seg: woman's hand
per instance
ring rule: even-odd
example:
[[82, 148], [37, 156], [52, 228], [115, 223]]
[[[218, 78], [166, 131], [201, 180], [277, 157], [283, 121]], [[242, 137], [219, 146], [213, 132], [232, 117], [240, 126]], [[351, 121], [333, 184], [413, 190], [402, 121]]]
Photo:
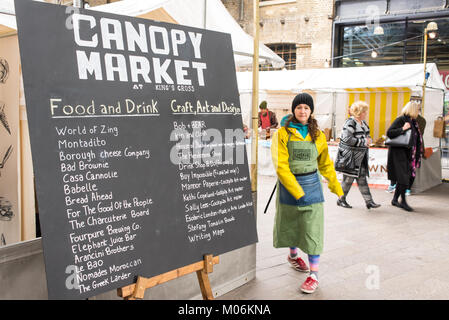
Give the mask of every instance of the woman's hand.
[[371, 138], [369, 137], [367, 137], [366, 140], [366, 146], [369, 147], [372, 143], [373, 142]]
[[405, 131], [411, 128], [411, 126], [409, 122], [406, 122], [402, 128], [404, 132]]

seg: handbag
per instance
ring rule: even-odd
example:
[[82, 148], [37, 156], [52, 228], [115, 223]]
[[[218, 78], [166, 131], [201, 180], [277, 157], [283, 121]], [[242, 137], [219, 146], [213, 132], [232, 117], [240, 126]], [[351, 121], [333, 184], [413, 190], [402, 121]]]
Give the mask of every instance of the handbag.
[[440, 116], [434, 121], [434, 125], [433, 136], [437, 138], [445, 138], [445, 123], [444, 118]]
[[354, 161], [353, 154], [350, 150], [346, 150], [349, 151], [346, 155], [341, 148], [338, 148], [336, 159], [334, 163], [334, 166], [335, 170], [341, 172], [349, 170], [355, 170], [355, 165]]
[[335, 161], [334, 166], [335, 170], [344, 173], [348, 175], [356, 174], [358, 177], [358, 171], [360, 167], [366, 152], [367, 152], [368, 148], [364, 147], [358, 147], [350, 146], [341, 142], [340, 142]]
[[402, 147], [411, 148], [412, 141], [411, 137], [412, 131], [413, 130], [409, 129], [402, 134], [394, 138], [391, 138], [387, 137], [385, 142], [385, 146], [386, 145], [393, 147]]

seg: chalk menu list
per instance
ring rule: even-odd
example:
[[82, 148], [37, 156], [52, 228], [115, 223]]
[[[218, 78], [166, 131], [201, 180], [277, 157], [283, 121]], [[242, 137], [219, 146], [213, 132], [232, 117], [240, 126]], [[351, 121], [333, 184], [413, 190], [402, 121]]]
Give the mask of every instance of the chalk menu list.
[[42, 232], [49, 299], [73, 299], [89, 297], [133, 283], [137, 276], [151, 277], [202, 260], [204, 254], [218, 255], [257, 242], [257, 235], [250, 191], [248, 166], [242, 132], [242, 124], [230, 35], [199, 29], [84, 10], [68, 11], [65, 7], [28, 1], [17, 1], [16, 11], [31, 143]]

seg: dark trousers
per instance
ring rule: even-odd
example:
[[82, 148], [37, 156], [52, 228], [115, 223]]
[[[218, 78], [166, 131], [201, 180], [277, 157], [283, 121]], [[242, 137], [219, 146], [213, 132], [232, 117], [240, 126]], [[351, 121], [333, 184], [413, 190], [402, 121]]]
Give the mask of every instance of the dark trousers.
[[406, 197], [405, 195], [405, 191], [408, 189], [408, 185], [401, 184], [397, 183], [393, 199], [394, 201], [398, 201], [399, 197], [401, 197], [402, 201], [405, 201]]
[[409, 184], [407, 185], [397, 183], [395, 191], [393, 200], [398, 201], [399, 197], [400, 195], [402, 199], [404, 202], [405, 200], [405, 192], [407, 189], [411, 189], [415, 179], [414, 177], [410, 177]]
[[366, 203], [371, 202], [372, 200], [372, 195], [371, 195], [367, 180], [367, 177], [364, 175], [357, 178], [350, 176], [344, 175], [343, 173], [343, 180], [341, 184], [344, 194], [345, 199], [350, 190], [354, 179], [356, 179], [358, 186], [359, 189]]
[[[406, 186], [406, 191], [407, 189], [410, 190], [414, 182], [415, 178], [416, 177], [410, 177], [409, 183], [410, 184]], [[392, 180], [391, 182], [390, 180], [390, 186], [393, 186], [397, 184], [397, 182]]]

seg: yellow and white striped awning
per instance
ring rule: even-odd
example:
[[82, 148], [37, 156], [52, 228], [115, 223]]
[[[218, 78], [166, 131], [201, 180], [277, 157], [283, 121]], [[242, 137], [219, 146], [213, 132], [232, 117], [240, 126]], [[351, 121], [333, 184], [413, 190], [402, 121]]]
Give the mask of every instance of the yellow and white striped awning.
[[386, 134], [386, 131], [394, 120], [396, 119], [405, 104], [409, 102], [411, 94], [411, 89], [407, 87], [385, 87], [381, 88], [359, 88], [345, 89], [348, 93], [348, 109], [351, 104], [359, 100], [365, 101], [370, 106], [366, 120], [370, 128], [372, 138], [375, 140]]

